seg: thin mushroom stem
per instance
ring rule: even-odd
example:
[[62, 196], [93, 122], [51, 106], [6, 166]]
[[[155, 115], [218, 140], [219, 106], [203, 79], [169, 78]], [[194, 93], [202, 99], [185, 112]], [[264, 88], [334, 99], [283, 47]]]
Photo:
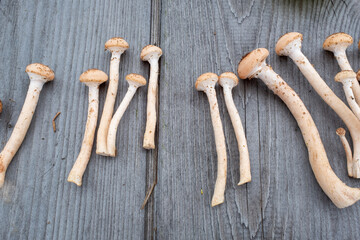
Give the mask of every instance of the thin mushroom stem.
[[249, 154], [245, 132], [243, 128], [239, 114], [234, 102], [232, 95], [232, 88], [238, 83], [238, 79], [235, 74], [231, 73], [222, 73], [219, 78], [220, 78], [219, 82], [223, 89], [226, 106], [233, 126], [237, 141], [240, 158], [239, 164], [240, 174], [240, 179], [238, 185], [242, 185], [251, 181], [251, 177], [250, 162]]
[[265, 59], [268, 55], [268, 51], [265, 49], [257, 49], [252, 52], [243, 58], [239, 65], [238, 71], [240, 78], [260, 78], [274, 93], [280, 97], [287, 106], [297, 122], [301, 131], [307, 148], [309, 153], [309, 161], [317, 181], [324, 192], [338, 208], [344, 208], [350, 206], [360, 199], [360, 189], [349, 187], [338, 178], [332, 169], [329, 162], [317, 128], [309, 112], [297, 94], [280, 76], [273, 71], [271, 67], [266, 65]]
[[289, 56], [298, 67], [302, 73], [322, 99], [331, 107], [344, 122], [348, 129], [351, 135], [354, 147], [353, 154], [353, 178], [360, 178], [360, 121], [346, 105], [346, 104], [339, 99], [320, 76], [309, 61], [301, 51], [302, 35], [299, 33], [288, 33], [281, 37], [276, 46], [276, 51], [278, 55]]
[[5, 175], [6, 171], [14, 156], [17, 152], [21, 145], [25, 137], [29, 127], [38, 102], [40, 93], [44, 84], [45, 83], [54, 79], [54, 74], [52, 70], [46, 66], [41, 64], [35, 63], [27, 66], [26, 71], [30, 78], [30, 82], [25, 101], [20, 114], [16, 123], [13, 131], [9, 139], [4, 148], [0, 154], [0, 189], [3, 185], [5, 180]]
[[343, 87], [347, 101], [350, 107], [357, 118], [360, 119], [360, 108], [355, 99], [352, 89], [353, 83], [352, 85], [353, 79], [357, 80], [356, 79], [355, 77], [353, 78], [343, 80]]
[[352, 169], [353, 160], [352, 157], [352, 151], [350, 146], [345, 136], [346, 132], [344, 128], [338, 128], [336, 131], [336, 133], [339, 137], [343, 146], [343, 147], [345, 151], [347, 162], [347, 166], [348, 176], [352, 177], [353, 176]]
[[226, 186], [227, 166], [227, 159], [225, 139], [221, 120], [219, 110], [218, 104], [216, 96], [215, 86], [218, 79], [217, 75], [213, 73], [205, 73], [198, 78], [195, 85], [198, 91], [203, 91], [206, 93], [209, 103], [212, 123], [214, 132], [216, 148], [218, 161], [217, 168], [217, 175], [214, 192], [211, 203], [212, 208], [213, 207], [220, 204], [224, 202], [224, 195]]

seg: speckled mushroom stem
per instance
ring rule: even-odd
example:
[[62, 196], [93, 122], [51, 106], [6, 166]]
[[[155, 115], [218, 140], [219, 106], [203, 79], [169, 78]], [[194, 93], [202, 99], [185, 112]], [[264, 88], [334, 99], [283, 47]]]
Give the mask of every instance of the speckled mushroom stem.
[[355, 99], [354, 92], [352, 91], [353, 83], [355, 80], [357, 83], [356, 77], [353, 77], [353, 78], [343, 81], [343, 88], [345, 93], [346, 99], [351, 109], [357, 118], [360, 119], [360, 108]]
[[339, 137], [341, 141], [346, 154], [347, 164], [347, 166], [348, 176], [352, 177], [353, 176], [352, 169], [353, 162], [352, 155], [352, 151], [350, 146], [345, 136], [346, 132], [345, 129], [341, 128], [338, 128], [336, 131], [336, 133]]
[[76, 184], [80, 187], [82, 184], [82, 178], [88, 164], [90, 157], [93, 145], [95, 132], [97, 121], [98, 116], [99, 96], [99, 84], [96, 83], [88, 84], [89, 88], [89, 99], [87, 120], [84, 135], [80, 152], [73, 167], [70, 172], [67, 180]]
[[240, 180], [238, 185], [241, 185], [251, 181], [250, 161], [247, 143], [245, 132], [243, 128], [239, 114], [233, 100], [232, 95], [232, 88], [228, 86], [223, 86], [224, 95], [226, 106], [227, 107], [237, 140], [240, 157], [239, 170], [240, 168]]
[[146, 127], [145, 129], [143, 146], [146, 149], [154, 149], [155, 147], [155, 136], [157, 117], [157, 112], [158, 90], [158, 85], [159, 67], [158, 58], [153, 58], [149, 60], [150, 66], [150, 74], [148, 87], [147, 104], [147, 116]]
[[107, 149], [107, 140], [108, 130], [112, 117], [114, 109], [115, 102], [117, 94], [119, 77], [119, 71], [120, 59], [123, 52], [119, 52], [113, 51], [110, 62], [109, 83], [108, 89], [100, 122], [97, 135], [96, 153], [100, 155], [108, 156]]
[[309, 153], [309, 160], [315, 176], [320, 186], [326, 194], [338, 208], [344, 208], [350, 206], [360, 199], [360, 189], [349, 187], [338, 178], [330, 166], [326, 153], [316, 126], [310, 114], [301, 100], [293, 89], [277, 74], [268, 66], [265, 63], [261, 66], [262, 70], [258, 71], [254, 77], [260, 78], [272, 91], [282, 99], [289, 109], [296, 120], [302, 133], [306, 145]]
[[4, 148], [0, 154], [0, 189], [4, 183], [6, 170], [22, 143], [25, 137], [29, 127], [38, 102], [39, 96], [43, 86], [45, 82], [41, 79], [37, 80], [32, 79], [30, 83], [24, 104], [13, 131], [9, 139]]

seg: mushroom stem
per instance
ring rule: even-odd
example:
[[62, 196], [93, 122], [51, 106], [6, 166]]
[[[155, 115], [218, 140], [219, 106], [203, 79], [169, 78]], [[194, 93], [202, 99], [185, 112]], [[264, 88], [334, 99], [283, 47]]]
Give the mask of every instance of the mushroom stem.
[[[280, 97], [287, 106], [297, 122], [302, 134], [309, 153], [309, 160], [316, 179], [325, 193], [338, 208], [344, 208], [350, 206], [360, 199], [360, 189], [349, 187], [338, 178], [332, 169], [329, 162], [317, 128], [309, 112], [297, 94], [288, 84], [265, 63], [265, 59], [268, 55], [268, 51], [265, 49], [256, 49], [248, 55], [240, 62], [238, 71], [240, 78], [260, 78], [274, 93]], [[252, 64], [254, 66], [248, 66]]]
[[356, 101], [354, 96], [354, 92], [352, 91], [353, 81], [357, 79], [356, 78], [352, 78], [352, 79], [348, 81], [344, 81], [343, 83], [343, 87], [347, 101], [350, 107], [357, 118], [360, 119], [360, 108]]
[[25, 137], [29, 127], [38, 102], [40, 93], [44, 84], [48, 81], [53, 80], [54, 74], [51, 69], [44, 65], [35, 63], [27, 66], [26, 71], [30, 78], [30, 82], [25, 101], [20, 114], [16, 123], [13, 131], [9, 139], [4, 148], [0, 154], [0, 188], [3, 186], [5, 178], [6, 171], [14, 156], [17, 152], [21, 145]]
[[345, 151], [347, 162], [347, 166], [348, 176], [352, 177], [353, 176], [352, 169], [353, 160], [352, 157], [352, 151], [350, 146], [345, 136], [346, 132], [344, 128], [338, 128], [336, 131], [336, 133], [339, 137], [341, 141]]
[[354, 114], [346, 105], [346, 104], [339, 99], [320, 76], [312, 65], [309, 61], [301, 51], [301, 47], [302, 35], [299, 33], [289, 33], [280, 38], [276, 47], [276, 51], [278, 55], [289, 56], [294, 62], [315, 90], [321, 97], [337, 114], [344, 122], [347, 127], [348, 128], [352, 138], [354, 147], [353, 163], [353, 178], [360, 178], [360, 121]]

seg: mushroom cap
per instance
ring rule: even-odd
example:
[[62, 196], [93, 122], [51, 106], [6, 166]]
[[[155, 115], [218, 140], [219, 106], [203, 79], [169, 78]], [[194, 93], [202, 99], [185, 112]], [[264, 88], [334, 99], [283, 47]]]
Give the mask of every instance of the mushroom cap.
[[282, 52], [286, 46], [292, 42], [297, 39], [301, 39], [301, 41], [303, 40], [303, 36], [301, 33], [295, 32], [289, 32], [280, 37], [278, 41], [277, 42], [275, 49], [276, 53], [280, 56], [282, 55], [281, 51]]
[[215, 86], [218, 81], [218, 75], [214, 73], [209, 72], [201, 75], [197, 78], [195, 85], [196, 90], [201, 91], [205, 91], [207, 87], [215, 87]]
[[359, 70], [356, 75], [357, 80], [360, 81], [360, 70]]
[[141, 75], [133, 73], [129, 74], [124, 78], [128, 81], [128, 82], [133, 84], [137, 86], [142, 86], [146, 85], [146, 79]]
[[337, 33], [335, 33], [327, 37], [324, 42], [323, 45], [324, 50], [330, 51], [334, 52], [335, 48], [342, 47], [345, 49], [353, 43], [353, 38], [349, 35], [345, 33], [341, 32]]
[[0, 102], [0, 114], [2, 112], [3, 106], [1, 99]]
[[351, 70], [344, 70], [342, 71], [337, 74], [336, 74], [335, 78], [334, 78], [336, 82], [341, 82], [345, 79], [352, 78], [356, 78], [356, 73]]
[[345, 136], [346, 132], [347, 131], [343, 128], [339, 128], [336, 130], [336, 134], [339, 136]]
[[123, 52], [129, 48], [129, 45], [123, 38], [119, 37], [115, 37], [110, 39], [105, 43], [105, 49], [109, 50], [110, 51], [116, 51]]
[[100, 70], [96, 69], [89, 69], [81, 74], [79, 80], [80, 78], [80, 82], [87, 83], [96, 83], [100, 84], [107, 81], [108, 79], [108, 75], [104, 72]]
[[47, 66], [39, 63], [34, 63], [27, 66], [25, 72], [29, 73], [33, 73], [33, 74], [41, 76], [44, 80], [48, 81], [52, 81], [53, 80], [55, 76], [53, 71]]
[[263, 48], [258, 48], [243, 56], [243, 57], [239, 63], [238, 68], [238, 74], [241, 79], [251, 78], [254, 73], [254, 69], [262, 64], [268, 56], [269, 55], [269, 51], [267, 49]]
[[158, 47], [153, 45], [148, 45], [144, 47], [141, 52], [140, 57], [142, 61], [148, 61], [149, 59], [154, 57], [159, 58], [162, 56], [162, 52], [161, 48]]
[[222, 73], [219, 77], [219, 83], [222, 87], [225, 84], [232, 84], [229, 86], [234, 87], [238, 84], [239, 80], [237, 76], [234, 73], [230, 72], [226, 72]]

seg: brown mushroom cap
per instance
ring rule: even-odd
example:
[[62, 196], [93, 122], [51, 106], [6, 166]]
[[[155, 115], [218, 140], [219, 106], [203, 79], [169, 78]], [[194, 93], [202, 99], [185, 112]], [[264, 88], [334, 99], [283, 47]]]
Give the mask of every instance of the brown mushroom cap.
[[102, 71], [97, 69], [89, 69], [80, 75], [80, 82], [87, 83], [98, 83], [100, 84], [107, 81], [108, 79], [108, 75]]
[[129, 74], [124, 78], [129, 82], [131, 82], [138, 86], [142, 86], [146, 85], [146, 79], [141, 75], [133, 73]]
[[105, 49], [106, 49], [110, 51], [124, 51], [129, 48], [129, 44], [122, 38], [120, 37], [116, 37], [109, 39], [105, 44]]
[[3, 106], [1, 99], [0, 102], [0, 114], [2, 112]]
[[230, 72], [225, 72], [223, 73], [219, 76], [219, 83], [222, 87], [222, 83], [221, 80], [224, 79], [228, 79], [232, 80], [234, 84], [232, 85], [235, 86], [238, 84], [239, 80], [238, 78], [234, 73]]
[[205, 73], [199, 76], [195, 84], [195, 86], [196, 90], [200, 91], [204, 91], [206, 88], [208, 86], [212, 84], [215, 86], [218, 81], [218, 75], [217, 75], [214, 73], [208, 72], [210, 73]]
[[238, 74], [241, 79], [251, 78], [252, 76], [251, 75], [255, 67], [257, 67], [268, 57], [269, 53], [267, 49], [263, 48], [259, 48], [252, 51], [244, 56], [243, 57], [239, 63], [238, 68]]
[[336, 130], [336, 134], [339, 136], [345, 136], [346, 132], [347, 131], [343, 128], [339, 128]]
[[356, 75], [357, 80], [360, 81], [360, 70], [359, 70]]
[[303, 38], [303, 36], [301, 33], [295, 32], [290, 32], [285, 34], [281, 37], [279, 39], [277, 42], [275, 49], [276, 53], [281, 56], [282, 55], [281, 53], [284, 48], [290, 43], [295, 40], [300, 38], [302, 42]]
[[34, 63], [27, 66], [25, 72], [30, 73], [31, 73], [44, 77], [45, 80], [47, 81], [51, 81], [53, 80], [55, 76], [53, 71], [47, 66], [39, 63]]
[[148, 61], [151, 57], [156, 56], [157, 56], [159, 59], [161, 55], [162, 57], [162, 52], [161, 48], [158, 47], [153, 45], [148, 45], [144, 47], [141, 52], [140, 57], [142, 61]]
[[330, 35], [326, 38], [323, 44], [323, 48], [328, 51], [333, 51], [335, 47], [340, 46], [342, 46], [346, 48], [352, 44], [353, 42], [353, 38], [349, 35], [345, 33], [341, 32]]
[[336, 74], [335, 78], [334, 78], [336, 82], [341, 82], [345, 79], [352, 78], [356, 78], [356, 73], [350, 70], [344, 70], [342, 71], [337, 74]]

